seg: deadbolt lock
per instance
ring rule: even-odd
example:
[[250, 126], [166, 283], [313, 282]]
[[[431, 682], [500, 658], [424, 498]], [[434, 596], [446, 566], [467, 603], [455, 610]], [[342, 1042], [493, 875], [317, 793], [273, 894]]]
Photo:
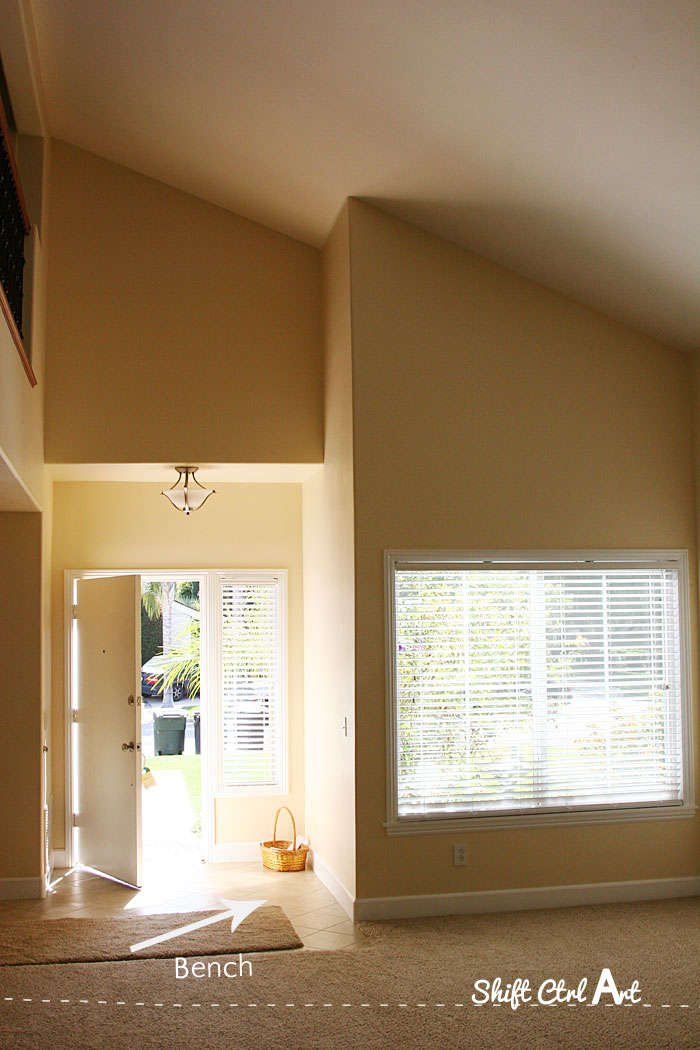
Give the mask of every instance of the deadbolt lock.
[[122, 751], [129, 751], [133, 752], [135, 749], [135, 745], [133, 741], [129, 742], [130, 743], [123, 742], [121, 746]]

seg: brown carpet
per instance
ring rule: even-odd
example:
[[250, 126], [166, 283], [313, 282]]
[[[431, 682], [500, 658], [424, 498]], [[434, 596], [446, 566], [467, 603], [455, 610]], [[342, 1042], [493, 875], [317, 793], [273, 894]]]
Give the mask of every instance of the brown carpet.
[[[45, 1045], [82, 1050], [170, 1050], [174, 1047], [216, 1050], [300, 1047], [327, 1050], [550, 1050], [698, 1050], [700, 1042], [700, 900], [685, 900], [560, 910], [366, 924], [367, 947], [331, 952], [304, 951], [252, 957], [253, 976], [176, 979], [173, 960], [134, 960], [128, 963], [5, 968], [0, 971], [0, 1046], [5, 1050], [34, 1050]], [[471, 1001], [475, 981], [498, 977], [506, 984], [518, 977], [527, 978], [535, 989], [547, 978], [563, 979], [569, 987], [588, 977], [588, 1003], [572, 1005], [477, 1006]], [[615, 1006], [606, 995], [598, 1006], [589, 1006], [591, 989], [606, 966], [621, 989], [639, 981], [641, 1003]]]
[[137, 958], [167, 958], [272, 951], [299, 948], [303, 943], [280, 907], [268, 906], [256, 910], [232, 932], [230, 918], [141, 950], [134, 954], [130, 950], [130, 946], [213, 915], [212, 911], [174, 914], [138, 915], [98, 918], [70, 918], [6, 922], [0, 923], [0, 967], [7, 966], [130, 960]]

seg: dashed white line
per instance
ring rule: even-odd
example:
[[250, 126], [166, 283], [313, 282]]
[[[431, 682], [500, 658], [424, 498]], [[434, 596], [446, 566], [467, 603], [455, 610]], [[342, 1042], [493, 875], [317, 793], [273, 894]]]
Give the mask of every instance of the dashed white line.
[[[392, 1003], [384, 1002], [375, 1004], [368, 1002], [359, 1003], [343, 1002], [307, 1002], [303, 1004], [289, 1003], [281, 1004], [251, 1002], [247, 1004], [229, 1003], [229, 1009], [247, 1005], [249, 1009], [264, 1006], [273, 1009], [279, 1007], [294, 1008], [298, 1007], [313, 1008], [319, 1007], [328, 1008], [350, 1008], [354, 1007], [371, 1008], [375, 1006], [382, 1008], [408, 1008], [412, 1007], [423, 1008], [464, 1008], [466, 1004], [461, 1002], [452, 1004], [441, 1002], [428, 1003], [424, 1002], [409, 1003], [405, 1002]], [[76, 1005], [80, 1004], [111, 1005], [109, 1000], [91, 1000], [87, 999], [73, 1000], [67, 999], [53, 1000], [49, 998], [37, 999], [30, 997], [22, 997], [4, 996], [2, 1001], [9, 1003], [16, 1002], [31, 1003], [35, 1002], [49, 1005], [53, 1003], [68, 1004], [72, 1002]], [[136, 1001], [131, 1006], [161, 1008], [168, 1007], [181, 1009], [183, 1005], [195, 1008], [207, 1007], [212, 1008], [219, 1008], [222, 1004], [215, 1002], [203, 1004], [199, 1002], [184, 1004], [180, 1002], [174, 1003]], [[664, 1003], [660, 1004], [646, 1003], [639, 1004], [625, 1003], [624, 1005], [639, 1005], [649, 1010], [656, 1006], [665, 1009], [693, 1009], [692, 1004], [676, 1004]], [[114, 1005], [128, 1005], [125, 1000], [110, 1001]], [[615, 1007], [616, 1003], [604, 1003], [605, 1007]], [[585, 1005], [580, 1003], [566, 1003], [567, 1006]], [[534, 1002], [527, 1005], [536, 1007], [542, 1004]], [[585, 1003], [586, 1006], [593, 1007], [593, 1003]]]

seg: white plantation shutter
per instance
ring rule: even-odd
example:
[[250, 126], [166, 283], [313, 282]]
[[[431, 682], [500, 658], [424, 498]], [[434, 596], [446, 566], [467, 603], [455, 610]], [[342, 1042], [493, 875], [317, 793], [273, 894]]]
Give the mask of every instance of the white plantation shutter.
[[682, 686], [678, 570], [674, 567], [605, 567], [601, 565], [541, 567], [407, 565], [395, 565], [393, 603], [395, 622], [393, 663], [395, 734], [396, 817], [401, 818], [511, 814], [627, 807], [681, 805], [683, 800]]
[[237, 578], [221, 580], [221, 622], [222, 750], [221, 763], [223, 788], [278, 786], [283, 780], [283, 760], [282, 607], [280, 580], [275, 578], [263, 580]]

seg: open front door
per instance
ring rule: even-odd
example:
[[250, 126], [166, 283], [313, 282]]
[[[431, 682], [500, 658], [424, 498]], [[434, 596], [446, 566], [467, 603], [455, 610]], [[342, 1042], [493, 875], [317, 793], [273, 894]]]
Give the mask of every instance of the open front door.
[[78, 862], [134, 886], [141, 884], [141, 734], [140, 667], [141, 580], [139, 576], [117, 576], [113, 577], [78, 580], [77, 587], [74, 714], [74, 757], [73, 805], [75, 814], [74, 855]]

